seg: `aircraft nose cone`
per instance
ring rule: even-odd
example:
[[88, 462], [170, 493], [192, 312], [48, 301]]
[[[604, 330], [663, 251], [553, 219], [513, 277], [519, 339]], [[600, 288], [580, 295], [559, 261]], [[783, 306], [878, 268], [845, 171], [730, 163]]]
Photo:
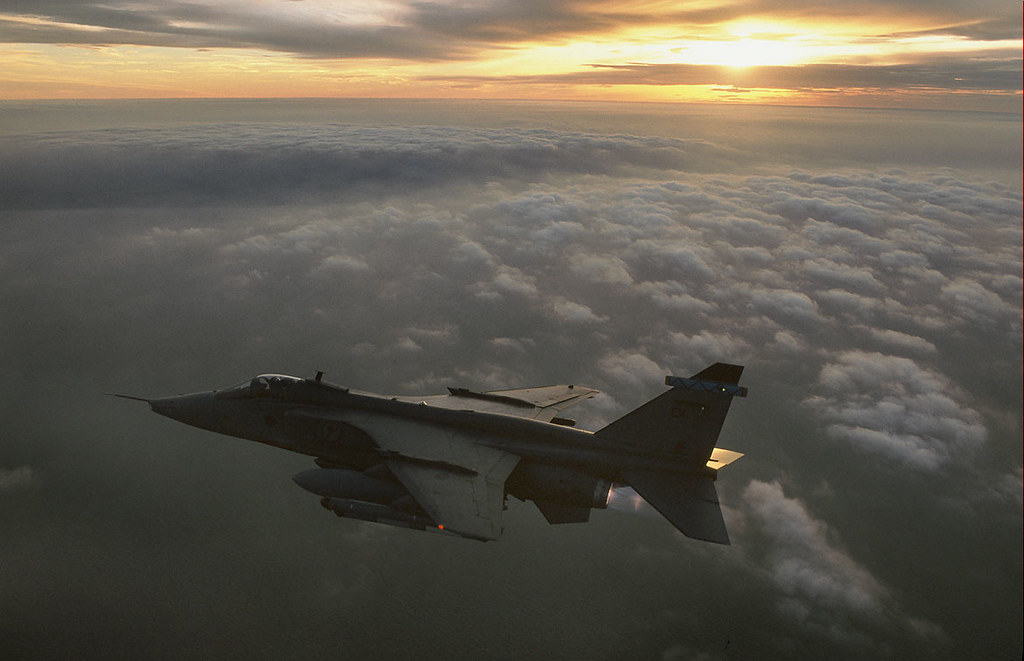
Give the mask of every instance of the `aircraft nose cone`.
[[149, 403], [152, 411], [168, 417], [174, 417], [173, 413], [175, 409], [175, 403], [176, 397], [169, 397], [167, 398], [163, 398], [150, 400]]
[[195, 393], [186, 395], [154, 399], [149, 402], [152, 410], [159, 414], [190, 425], [206, 428], [212, 423], [215, 412], [214, 410], [212, 393]]

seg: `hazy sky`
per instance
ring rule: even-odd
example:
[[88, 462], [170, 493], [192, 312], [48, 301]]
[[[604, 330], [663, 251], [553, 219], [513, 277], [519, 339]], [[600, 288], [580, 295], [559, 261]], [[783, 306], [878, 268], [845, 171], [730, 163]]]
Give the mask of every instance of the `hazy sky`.
[[748, 101], [811, 105], [955, 108], [1019, 112], [1021, 103], [1021, 4], [1004, 0], [883, 2], [878, 0], [634, 2], [607, 0], [412, 2], [405, 0], [371, 0], [341, 3], [325, 0], [199, 0], [150, 3], [127, 0], [1, 0], [0, 5], [0, 98], [257, 97], [366, 97]]
[[[345, 101], [0, 103], [6, 133], [0, 140], [0, 363], [0, 656], [7, 658], [252, 658], [909, 659], [1018, 658], [1022, 631], [1022, 335], [1021, 124], [1016, 114], [705, 106]], [[735, 401], [719, 444], [747, 455], [721, 473], [718, 485], [733, 546], [690, 541], [660, 518], [596, 511], [588, 525], [549, 527], [532, 504], [510, 502], [503, 540], [486, 544], [334, 518], [289, 478], [313, 464], [304, 457], [186, 427], [103, 391], [153, 396], [229, 386], [264, 370], [309, 376], [321, 368], [333, 382], [383, 393], [439, 393], [447, 386], [499, 388], [574, 382], [606, 393], [572, 411], [584, 428], [596, 429], [662, 391], [665, 374], [690, 375], [718, 359], [745, 364], [750, 397]]]

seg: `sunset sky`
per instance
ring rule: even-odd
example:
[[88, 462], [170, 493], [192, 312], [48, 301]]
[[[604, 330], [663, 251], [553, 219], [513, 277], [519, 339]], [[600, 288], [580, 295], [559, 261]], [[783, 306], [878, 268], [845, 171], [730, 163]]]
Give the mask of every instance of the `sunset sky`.
[[420, 2], [384, 0], [339, 3], [327, 0], [205, 0], [154, 2], [127, 0], [5, 0], [0, 3], [0, 98], [333, 97], [375, 97], [678, 101], [747, 101], [810, 105], [877, 106], [1021, 111], [1021, 4], [1003, 1], [912, 0], [908, 2], [784, 0], [780, 2], [717, 0], [690, 2], [627, 2], [600, 0]]

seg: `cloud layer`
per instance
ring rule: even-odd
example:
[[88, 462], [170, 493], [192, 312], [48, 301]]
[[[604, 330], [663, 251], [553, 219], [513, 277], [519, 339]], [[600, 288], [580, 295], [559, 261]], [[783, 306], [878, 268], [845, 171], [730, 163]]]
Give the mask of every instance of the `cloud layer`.
[[937, 374], [920, 368], [912, 360], [878, 353], [848, 352], [823, 368], [819, 380], [825, 395], [808, 399], [807, 404], [818, 411], [823, 418], [833, 421], [826, 430], [830, 437], [885, 456], [911, 469], [936, 471], [948, 464], [966, 464], [987, 435], [977, 411], [957, 404], [952, 395], [959, 394], [954, 386]]
[[259, 48], [311, 57], [443, 59], [463, 57], [484, 47], [505, 47], [521, 43], [601, 36], [627, 27], [675, 25], [696, 27], [769, 17], [777, 21], [805, 17], [809, 8], [820, 18], [847, 20], [873, 15], [898, 22], [921, 22], [916, 32], [971, 38], [1004, 39], [1020, 38], [1020, 27], [1012, 11], [1000, 2], [958, 3], [905, 3], [896, 9], [890, 4], [863, 0], [853, 5], [849, 3], [724, 3], [708, 8], [667, 11], [657, 3], [640, 3], [625, 11], [615, 2], [536, 2], [380, 3], [377, 7], [353, 5], [347, 12], [313, 1], [295, 8], [282, 4], [259, 7], [230, 1], [168, 2], [149, 6], [127, 1], [70, 3], [59, 0], [32, 2], [8, 0], [0, 4], [4, 41], [30, 43], [95, 43], [206, 48]]
[[[9, 372], [0, 477], [5, 529], [2, 641], [10, 652], [59, 656], [96, 643], [121, 652], [327, 656], [343, 646], [354, 654], [398, 659], [443, 647], [450, 658], [729, 656], [960, 658], [966, 654], [1007, 655], [1019, 648], [1020, 575], [1021, 191], [1012, 172], [994, 178], [930, 161], [931, 136], [893, 163], [881, 147], [823, 149], [811, 126], [833, 135], [837, 116], [806, 110], [799, 140], [766, 131], [759, 147], [736, 136], [733, 116], [678, 133], [600, 131], [579, 124], [528, 128], [324, 122], [209, 123], [21, 133], [0, 143], [6, 238], [0, 257], [0, 331]], [[466, 545], [441, 537], [333, 520], [289, 482], [306, 459], [171, 424], [102, 391], [155, 395], [230, 385], [259, 371], [326, 372], [332, 381], [379, 392], [442, 392], [446, 386], [497, 388], [575, 381], [606, 392], [573, 414], [593, 429], [660, 392], [665, 373], [690, 375], [717, 359], [743, 363], [751, 396], [735, 403], [720, 444], [747, 454], [717, 481], [735, 546], [710, 548], [685, 539], [657, 520], [597, 511], [588, 527], [548, 527], [530, 506], [510, 504], [505, 538], [496, 545]], [[965, 143], [987, 134], [985, 120], [957, 118]], [[1018, 147], [1009, 143], [986, 164], [997, 172]], [[647, 132], [664, 121], [652, 109]]]

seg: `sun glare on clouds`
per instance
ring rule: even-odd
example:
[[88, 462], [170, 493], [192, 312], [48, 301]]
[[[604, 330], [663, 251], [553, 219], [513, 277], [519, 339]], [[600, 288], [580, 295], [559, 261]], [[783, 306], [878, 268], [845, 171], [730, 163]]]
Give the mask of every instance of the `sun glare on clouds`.
[[774, 24], [743, 22], [725, 26], [720, 36], [699, 40], [690, 40], [669, 48], [672, 55], [663, 61], [673, 63], [738, 67], [797, 64], [812, 58], [816, 55], [815, 48], [806, 35], [797, 36], [792, 28]]
[[742, 22], [725, 26], [716, 34], [682, 40], [670, 40], [657, 44], [648, 44], [644, 56], [634, 60], [654, 63], [727, 66], [732, 67], [777, 66], [796, 66], [815, 63], [868, 62], [875, 64], [896, 64], [915, 60], [923, 55], [1008, 52], [1019, 48], [1019, 42], [1011, 40], [971, 40], [961, 36], [939, 34], [898, 36], [873, 33], [890, 31], [876, 26], [874, 30], [860, 26], [803, 24], [799, 25]]
[[681, 55], [680, 63], [717, 65], [735, 67], [746, 67], [760, 65], [788, 65], [800, 62], [806, 57], [799, 45], [781, 41], [770, 41], [755, 39], [740, 39], [735, 41], [713, 41], [692, 43], [674, 50]]

